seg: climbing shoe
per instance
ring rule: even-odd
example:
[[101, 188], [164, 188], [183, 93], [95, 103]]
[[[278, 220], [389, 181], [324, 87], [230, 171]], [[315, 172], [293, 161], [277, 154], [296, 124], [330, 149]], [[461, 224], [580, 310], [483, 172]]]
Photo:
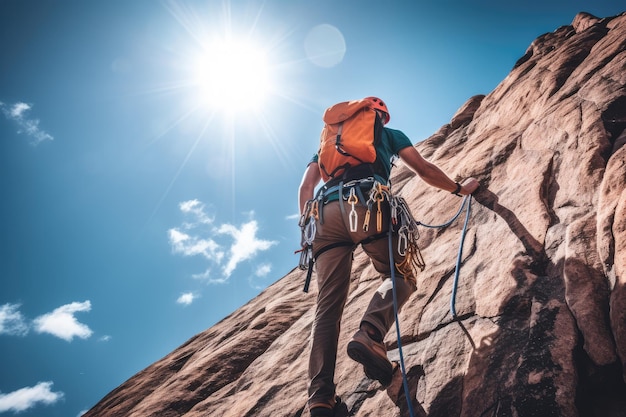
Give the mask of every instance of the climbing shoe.
[[393, 371], [393, 367], [387, 356], [385, 345], [381, 342], [377, 342], [370, 338], [365, 330], [359, 330], [353, 336], [347, 347], [347, 353], [350, 358], [363, 365], [366, 376], [371, 379], [378, 380], [383, 386], [387, 386], [391, 383]]

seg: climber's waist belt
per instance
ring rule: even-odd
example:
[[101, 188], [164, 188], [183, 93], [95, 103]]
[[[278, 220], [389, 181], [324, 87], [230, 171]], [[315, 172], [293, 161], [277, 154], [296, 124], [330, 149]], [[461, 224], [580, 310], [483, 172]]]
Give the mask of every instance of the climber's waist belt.
[[354, 188], [361, 202], [364, 202], [368, 199], [364, 198], [364, 193], [368, 193], [374, 185], [375, 179], [371, 177], [368, 178], [343, 182], [333, 184], [330, 182], [321, 187], [318, 192], [315, 199], [319, 201], [320, 203], [325, 204], [330, 202], [339, 200], [340, 191], [345, 200], [350, 193], [352, 188]]

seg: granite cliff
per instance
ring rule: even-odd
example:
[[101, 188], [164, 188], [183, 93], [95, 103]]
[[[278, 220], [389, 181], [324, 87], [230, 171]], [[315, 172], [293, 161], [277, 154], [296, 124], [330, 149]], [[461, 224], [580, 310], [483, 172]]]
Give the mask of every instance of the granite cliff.
[[[418, 279], [419, 287], [400, 314], [403, 349], [415, 415], [473, 417], [484, 416], [626, 416], [626, 82], [626, 14], [601, 19], [582, 12], [569, 24], [537, 38], [503, 81], [489, 95], [470, 97], [449, 123], [416, 147], [424, 156], [458, 178], [473, 176], [481, 181], [481, 189], [475, 194], [463, 252], [456, 303], [457, 321], [452, 318], [448, 309], [462, 220], [444, 229], [422, 229], [419, 243], [428, 266]], [[301, 292], [305, 273], [296, 268], [243, 307], [134, 376], [103, 398], [85, 417], [144, 416], [226, 417], [307, 416], [306, 399], [308, 339], [315, 306], [315, 279], [308, 294]], [[339, 350], [336, 378], [347, 416], [404, 416], [408, 413], [399, 371], [387, 390], [365, 377], [363, 370]], [[405, 198], [418, 221], [437, 224], [453, 216], [461, 199], [427, 186], [400, 163], [392, 175], [394, 190]], [[345, 347], [379, 281], [363, 252], [357, 250], [339, 345]], [[385, 337], [391, 359], [399, 358], [394, 329]]]

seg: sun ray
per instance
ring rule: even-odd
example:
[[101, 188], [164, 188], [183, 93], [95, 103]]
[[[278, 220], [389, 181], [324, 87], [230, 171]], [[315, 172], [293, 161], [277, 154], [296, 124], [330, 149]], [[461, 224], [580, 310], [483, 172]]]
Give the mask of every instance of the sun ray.
[[205, 123], [205, 128], [199, 133], [180, 165], [169, 184], [156, 205], [150, 218], [155, 214], [162, 203], [169, 194], [175, 183], [191, 157], [204, 135], [204, 132], [211, 122], [211, 118]]
[[[229, 203], [234, 215], [239, 194], [237, 176], [252, 169], [256, 164], [249, 164], [250, 158], [258, 157], [261, 147], [275, 158], [277, 168], [296, 171], [293, 154], [297, 152], [297, 144], [275, 123], [282, 123], [277, 116], [277, 103], [302, 107], [316, 113], [319, 109], [298, 92], [297, 86], [289, 85], [289, 71], [304, 63], [305, 59], [295, 58], [290, 43], [295, 27], [291, 32], [264, 25], [262, 14], [264, 6], [254, 9], [252, 3], [237, 4], [226, 1], [206, 3], [206, 9], [196, 9], [188, 3], [175, 0], [166, 0], [165, 8], [181, 29], [173, 32], [161, 55], [156, 54], [153, 60], [161, 71], [164, 81], [144, 92], [169, 102], [175, 116], [162, 125], [148, 146], [152, 146], [166, 136], [189, 148], [153, 210], [156, 214], [190, 161], [204, 163], [209, 176], [215, 180], [212, 186], [218, 189], [223, 200]], [[193, 136], [193, 143], [189, 144], [184, 136], [200, 128]]]

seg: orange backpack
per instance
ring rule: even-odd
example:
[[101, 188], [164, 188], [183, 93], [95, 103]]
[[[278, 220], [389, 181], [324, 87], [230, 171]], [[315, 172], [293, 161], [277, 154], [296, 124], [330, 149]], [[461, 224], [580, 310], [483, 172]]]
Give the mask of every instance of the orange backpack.
[[380, 141], [383, 125], [376, 112], [372, 107], [372, 102], [368, 99], [362, 99], [335, 104], [327, 109], [322, 117], [325, 124], [320, 137], [320, 147], [318, 153], [318, 162], [321, 174], [324, 181], [341, 176], [350, 168], [366, 163], [373, 164], [376, 160], [376, 144]]

